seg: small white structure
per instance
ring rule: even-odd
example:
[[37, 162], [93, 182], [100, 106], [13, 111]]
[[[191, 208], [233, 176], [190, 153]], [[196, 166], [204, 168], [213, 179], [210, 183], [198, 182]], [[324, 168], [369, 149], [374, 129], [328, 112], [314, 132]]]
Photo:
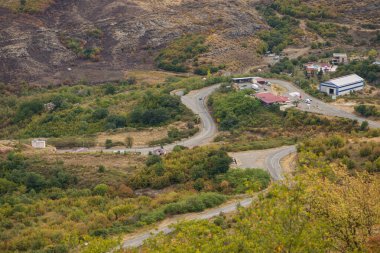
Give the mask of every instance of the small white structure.
[[257, 84], [252, 84], [251, 86], [253, 90], [257, 91], [261, 89], [260, 88]]
[[33, 148], [41, 149], [45, 149], [46, 147], [46, 141], [44, 140], [35, 139], [31, 141], [33, 142], [31, 143]]
[[349, 60], [348, 61], [348, 57], [347, 54], [343, 53], [334, 53], [333, 56], [332, 60], [332, 64], [336, 65], [343, 64], [347, 64]]
[[328, 81], [321, 83], [319, 89], [320, 91], [332, 96], [339, 96], [349, 94], [350, 92], [357, 91], [364, 89], [365, 84], [364, 79], [359, 76], [355, 74], [351, 74], [353, 75], [349, 75], [338, 78], [332, 79]]

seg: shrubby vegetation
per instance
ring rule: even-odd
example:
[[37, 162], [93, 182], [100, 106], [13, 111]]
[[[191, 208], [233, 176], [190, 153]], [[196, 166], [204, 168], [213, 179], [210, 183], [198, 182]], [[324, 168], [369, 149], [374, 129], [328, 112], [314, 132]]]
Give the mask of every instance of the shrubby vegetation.
[[325, 23], [313, 21], [309, 21], [306, 23], [308, 28], [314, 31], [320, 35], [325, 38], [329, 38], [336, 37], [338, 33], [344, 33], [348, 31], [348, 28], [344, 27], [345, 26], [340, 26], [333, 23]]
[[[124, 84], [106, 84], [98, 87], [80, 85], [47, 90], [38, 91], [27, 96], [13, 97], [13, 102], [9, 99], [0, 99], [3, 107], [0, 111], [0, 116], [9, 119], [1, 122], [0, 136], [24, 138], [33, 137], [55, 137], [55, 138], [81, 135], [87, 138], [96, 133], [117, 128], [134, 127], [148, 127], [168, 124], [175, 121], [192, 121], [191, 112], [182, 105], [179, 98], [164, 92], [160, 92], [152, 88], [145, 88], [137, 90], [134, 85]], [[8, 97], [5, 95], [0, 98]]]
[[[29, 251], [50, 252], [68, 252], [79, 246], [83, 247], [86, 241], [90, 247], [84, 247], [84, 252], [92, 252], [91, 248], [101, 242], [98, 246], [107, 250], [117, 244], [110, 236], [133, 231], [137, 228], [161, 220], [170, 215], [189, 212], [200, 211], [220, 204], [227, 200], [227, 197], [218, 193], [205, 192], [198, 195], [193, 191], [182, 190], [158, 195], [154, 198], [143, 196], [137, 197], [131, 188], [121, 182], [115, 182], [111, 184], [99, 183], [83, 188], [77, 177], [68, 172], [64, 164], [58, 162], [54, 165], [48, 164], [36, 157], [26, 157], [19, 153], [12, 152], [0, 158], [0, 232], [1, 236], [0, 245], [0, 252], [25, 252]], [[98, 173], [109, 174], [108, 170], [104, 166], [98, 168]], [[41, 168], [41, 172], [39, 170], [36, 166]], [[214, 161], [211, 157], [210, 162]]]
[[65, 189], [69, 187], [76, 184], [77, 179], [68, 173], [64, 171], [61, 167], [57, 166], [57, 168], [51, 168], [48, 176], [33, 172], [27, 170], [29, 166], [29, 161], [22, 156], [21, 154], [12, 152], [7, 155], [6, 159], [0, 161], [0, 176], [3, 180], [3, 183], [11, 187], [10, 188], [4, 187], [3, 191], [6, 191], [6, 193], [11, 193], [14, 191], [16, 191], [18, 186], [23, 185], [26, 187], [26, 191], [40, 192], [42, 190], [49, 188], [56, 187]]
[[270, 175], [265, 171], [261, 169], [233, 169], [224, 174], [216, 176], [216, 179], [222, 191], [226, 193], [231, 193], [231, 191], [236, 194], [242, 194], [248, 191], [252, 191], [256, 192], [267, 188], [270, 182]]
[[[264, 196], [255, 201], [250, 208], [241, 208], [237, 214], [230, 217], [221, 215], [212, 221], [194, 221], [178, 224], [170, 235], [161, 234], [147, 241], [141, 250], [145, 252], [173, 252], [177, 251], [196, 252], [279, 252], [313, 252], [317, 249], [321, 252], [375, 252], [379, 251], [378, 238], [378, 233], [375, 229], [380, 221], [380, 211], [378, 207], [380, 184], [378, 177], [370, 175], [366, 172], [350, 173], [336, 161], [324, 160], [320, 157], [317, 150], [308, 150], [301, 148], [299, 169], [292, 181], [276, 185]], [[323, 141], [331, 148], [339, 147], [345, 144], [346, 140], [340, 137], [333, 137]], [[318, 148], [318, 144], [313, 147]]]
[[67, 48], [71, 49], [79, 58], [95, 61], [99, 61], [100, 57], [100, 53], [102, 52], [102, 48], [98, 47], [85, 47], [85, 43], [82, 41], [78, 39], [74, 38], [68, 38], [63, 41], [63, 44], [65, 44]]
[[167, 95], [168, 94], [156, 94], [149, 92], [147, 92], [139, 103], [130, 114], [130, 122], [133, 124], [143, 126], [156, 126], [164, 123], [171, 119], [175, 118], [185, 111], [184, 107], [181, 103], [179, 97]]
[[219, 123], [222, 130], [229, 130], [241, 128], [245, 126], [260, 127], [271, 125], [279, 125], [281, 121], [281, 113], [278, 106], [274, 105], [269, 107], [264, 107], [259, 100], [252, 98], [245, 92], [233, 92], [226, 94], [218, 94], [214, 95], [210, 98], [209, 103], [213, 110], [214, 116]]
[[208, 51], [208, 46], [205, 44], [206, 40], [206, 36], [198, 34], [189, 34], [175, 40], [159, 53], [155, 60], [157, 67], [164, 70], [178, 72], [188, 72], [191, 68], [191, 64], [194, 69], [194, 73], [200, 75], [206, 75], [209, 73], [216, 73], [220, 69], [225, 67], [223, 66], [213, 66], [212, 64], [202, 63], [198, 63], [198, 56]]
[[215, 118], [219, 125], [220, 129], [226, 131], [220, 134], [216, 140], [229, 143], [223, 145], [223, 149], [230, 151], [271, 148], [277, 146], [293, 144], [300, 139], [308, 138], [316, 134], [323, 132], [339, 132], [344, 133], [360, 130], [357, 122], [346, 119], [332, 119], [292, 109], [285, 112], [279, 111], [279, 105], [265, 106], [259, 101], [253, 97], [248, 95], [245, 91], [221, 91], [213, 95], [209, 100]]
[[188, 129], [180, 130], [176, 128], [173, 128], [169, 129], [168, 134], [169, 135], [165, 138], [154, 141], [149, 142], [149, 145], [152, 146], [163, 145], [168, 144], [184, 139], [188, 138], [196, 134], [199, 130], [199, 128], [197, 127], [192, 126], [193, 124], [191, 121], [189, 125], [193, 127], [188, 127]]
[[362, 116], [367, 117], [380, 117], [380, 112], [376, 106], [370, 105], [366, 105], [362, 104], [354, 107], [355, 111]]
[[131, 183], [135, 188], [146, 188], [150, 187], [160, 189], [175, 184], [182, 184], [200, 179], [209, 180], [213, 179], [218, 174], [226, 173], [232, 160], [225, 151], [201, 147], [203, 148], [196, 148], [189, 150], [182, 150], [178, 152], [173, 152], [169, 154], [163, 159], [155, 159], [156, 162], [147, 164], [148, 166], [138, 173], [132, 178]]
[[[312, 157], [314, 166], [324, 161], [328, 162], [341, 163], [346, 166], [350, 170], [365, 170], [369, 172], [380, 172], [380, 144], [375, 142], [363, 142], [357, 141], [353, 142], [349, 142], [344, 137], [337, 135], [334, 136], [309, 140], [300, 145], [299, 150], [303, 154], [310, 152], [316, 154]], [[304, 158], [300, 156], [301, 165], [310, 165], [311, 161], [308, 160], [311, 158]]]
[[299, 21], [291, 17], [287, 16], [279, 17], [275, 15], [275, 10], [269, 7], [259, 6], [258, 9], [263, 15], [267, 22], [273, 29], [269, 31], [263, 31], [259, 33], [259, 37], [266, 43], [266, 46], [261, 46], [261, 53], [264, 53], [268, 50], [275, 53], [279, 53], [289, 45], [293, 43], [293, 38], [302, 31], [298, 31]]
[[275, 0], [271, 7], [280, 13], [283, 14], [298, 18], [316, 19], [320, 19], [333, 18], [336, 16], [328, 10], [325, 6], [321, 6], [315, 7], [314, 6], [299, 0]]
[[[131, 232], [145, 225], [154, 223], [172, 215], [199, 211], [222, 204], [229, 198], [225, 194], [245, 193], [247, 191], [258, 191], [267, 187], [270, 180], [268, 173], [260, 170], [229, 170], [230, 159], [225, 152], [214, 148], [196, 148], [191, 150], [178, 146], [174, 151], [165, 157], [151, 156], [146, 160], [146, 169], [134, 171], [135, 176], [130, 177], [103, 165], [98, 166], [92, 170], [88, 167], [82, 169], [80, 164], [72, 168], [69, 161], [62, 161], [52, 158], [48, 161], [41, 156], [13, 152], [0, 156], [0, 236], [0, 252], [24, 252], [28, 251], [51, 252], [68, 252], [79, 247], [85, 252], [97, 249], [109, 249], [117, 244], [117, 240], [112, 239], [114, 235]], [[170, 192], [156, 193], [155, 197], [137, 196], [130, 187], [143, 186], [159, 187], [172, 186]], [[117, 159], [113, 153], [109, 159]], [[103, 154], [94, 154], [94, 159]], [[83, 161], [79, 155], [77, 161]], [[128, 180], [134, 184], [128, 185]], [[88, 175], [93, 172], [97, 175]]]
[[202, 35], [189, 34], [182, 37], [178, 39], [173, 42], [165, 49], [160, 52], [156, 59], [156, 63], [159, 68], [170, 71], [181, 72], [188, 72], [188, 67], [186, 61], [193, 59], [200, 54], [205, 53], [208, 49], [205, 43], [206, 38]]

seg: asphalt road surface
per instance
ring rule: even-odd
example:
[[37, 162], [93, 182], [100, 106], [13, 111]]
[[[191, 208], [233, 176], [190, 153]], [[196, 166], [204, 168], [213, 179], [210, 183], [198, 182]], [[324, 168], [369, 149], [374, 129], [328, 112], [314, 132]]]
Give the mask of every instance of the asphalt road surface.
[[273, 180], [278, 181], [284, 179], [280, 162], [283, 158], [292, 153], [296, 152], [296, 146], [283, 146], [285, 147], [274, 148], [272, 149], [258, 150], [239, 152], [233, 153], [229, 153], [229, 157], [230, 156], [236, 159], [237, 164], [233, 164], [231, 168], [259, 168], [267, 170], [271, 176]]
[[302, 100], [308, 99], [312, 100], [311, 104], [310, 109], [306, 106], [301, 104], [298, 108], [302, 110], [325, 115], [351, 119], [356, 120], [361, 123], [361, 122], [366, 121], [369, 123], [369, 127], [374, 128], [380, 128], [380, 123], [360, 117], [356, 115], [342, 110], [338, 108], [333, 105], [326, 103], [307, 94], [303, 90], [292, 83], [287, 81], [280, 80], [274, 79], [267, 79], [272, 83], [277, 84], [286, 89], [287, 91], [286, 95], [292, 92], [299, 92], [302, 96]]

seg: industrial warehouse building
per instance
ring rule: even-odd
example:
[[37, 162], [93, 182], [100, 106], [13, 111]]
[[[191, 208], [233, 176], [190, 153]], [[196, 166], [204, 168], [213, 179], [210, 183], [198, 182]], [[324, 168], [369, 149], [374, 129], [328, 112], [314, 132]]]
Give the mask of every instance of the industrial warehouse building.
[[321, 83], [319, 88], [321, 92], [327, 93], [328, 95], [335, 96], [339, 96], [349, 94], [350, 92], [362, 90], [364, 88], [365, 84], [364, 79], [359, 76], [355, 74], [351, 74], [353, 75], [349, 75], [338, 78], [332, 79], [328, 81]]

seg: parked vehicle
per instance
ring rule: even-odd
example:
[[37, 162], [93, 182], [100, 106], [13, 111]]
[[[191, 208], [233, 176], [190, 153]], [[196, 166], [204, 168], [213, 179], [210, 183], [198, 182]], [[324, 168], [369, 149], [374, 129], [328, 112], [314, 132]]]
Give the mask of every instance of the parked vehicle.
[[260, 90], [260, 89], [259, 85], [255, 84], [252, 84], [252, 89], [256, 91]]

